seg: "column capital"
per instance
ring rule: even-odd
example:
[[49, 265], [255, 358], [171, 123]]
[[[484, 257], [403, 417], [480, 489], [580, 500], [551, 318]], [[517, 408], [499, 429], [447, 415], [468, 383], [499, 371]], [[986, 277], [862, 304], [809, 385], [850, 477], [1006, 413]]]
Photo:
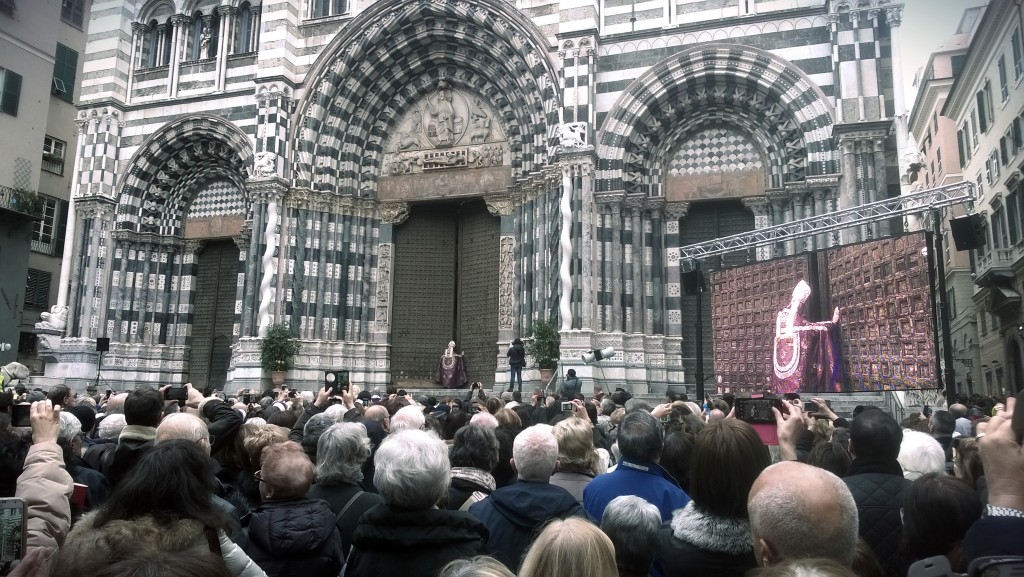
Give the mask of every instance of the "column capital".
[[233, 15], [237, 10], [234, 6], [226, 5], [217, 6], [214, 10], [220, 15], [225, 16]]
[[740, 200], [745, 207], [753, 212], [755, 216], [760, 216], [767, 215], [769, 202], [766, 197], [747, 197]]
[[664, 209], [665, 219], [675, 220], [679, 220], [685, 217], [688, 213], [691, 203], [689, 202], [665, 202]]
[[133, 33], [137, 34], [145, 32], [148, 29], [147, 25], [141, 22], [131, 22], [131, 29]]
[[522, 195], [518, 196], [507, 192], [501, 192], [485, 195], [484, 198], [489, 214], [496, 216], [509, 216], [513, 215]]
[[379, 220], [383, 223], [395, 225], [401, 224], [407, 220], [409, 216], [409, 204], [401, 202], [388, 202], [384, 203], [380, 203], [377, 208], [377, 215]]
[[205, 240], [201, 239], [190, 239], [185, 241], [184, 248], [185, 253], [200, 254], [203, 250], [205, 246]]
[[170, 17], [171, 24], [177, 27], [188, 25], [192, 23], [192, 18], [187, 15], [183, 14], [176, 14]]

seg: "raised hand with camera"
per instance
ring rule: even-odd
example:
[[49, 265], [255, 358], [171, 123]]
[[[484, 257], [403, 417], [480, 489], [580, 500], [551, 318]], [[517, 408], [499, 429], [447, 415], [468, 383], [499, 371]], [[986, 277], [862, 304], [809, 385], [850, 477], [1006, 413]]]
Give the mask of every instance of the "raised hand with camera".
[[1008, 398], [1004, 410], [1000, 411], [983, 427], [979, 427], [979, 450], [988, 487], [988, 501], [985, 516], [974, 524], [964, 538], [964, 553], [968, 562], [981, 557], [1013, 555], [1024, 556], [1024, 541], [1020, 538], [1024, 533], [1024, 447], [1021, 442], [1024, 430], [1024, 408], [1018, 407], [1024, 396], [1023, 392], [1016, 398]]

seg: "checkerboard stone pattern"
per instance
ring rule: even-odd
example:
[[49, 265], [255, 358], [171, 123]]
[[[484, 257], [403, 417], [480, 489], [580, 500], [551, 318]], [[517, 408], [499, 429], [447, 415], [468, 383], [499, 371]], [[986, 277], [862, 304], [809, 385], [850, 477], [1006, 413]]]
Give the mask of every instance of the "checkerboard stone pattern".
[[227, 180], [216, 180], [205, 185], [195, 196], [188, 210], [188, 219], [244, 214], [247, 210], [247, 204], [241, 190], [233, 183]]
[[669, 175], [683, 175], [708, 174], [716, 172], [731, 172], [762, 169], [763, 165], [759, 151], [750, 140], [738, 131], [725, 128], [713, 128], [699, 131], [684, 142], [672, 157], [669, 167]]

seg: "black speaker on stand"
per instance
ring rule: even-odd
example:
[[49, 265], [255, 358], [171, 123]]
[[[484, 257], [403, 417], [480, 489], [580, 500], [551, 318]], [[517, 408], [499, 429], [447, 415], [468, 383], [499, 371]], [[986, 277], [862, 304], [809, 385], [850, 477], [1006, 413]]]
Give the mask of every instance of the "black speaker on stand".
[[983, 226], [984, 222], [981, 214], [972, 214], [966, 216], [952, 219], [949, 221], [950, 229], [956, 249], [960, 251], [976, 249], [986, 245], [986, 238]]
[[703, 316], [702, 297], [707, 288], [704, 276], [698, 262], [692, 270], [682, 272], [682, 278], [683, 290], [685, 294], [697, 297], [696, 304], [697, 317], [695, 325], [695, 343], [696, 364], [695, 368], [696, 384], [696, 395], [698, 399], [703, 400], [704, 396], [703, 344]]
[[104, 353], [109, 351], [110, 342], [110, 338], [106, 337], [99, 337], [96, 341], [96, 350], [99, 356], [98, 358], [97, 371], [95, 383], [96, 390], [99, 390], [99, 386], [101, 379], [100, 373], [101, 371]]

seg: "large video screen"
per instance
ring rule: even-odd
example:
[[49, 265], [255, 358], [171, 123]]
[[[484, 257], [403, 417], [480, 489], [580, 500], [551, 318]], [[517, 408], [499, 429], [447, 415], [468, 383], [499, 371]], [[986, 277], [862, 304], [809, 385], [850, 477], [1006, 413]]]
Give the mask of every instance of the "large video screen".
[[715, 272], [710, 275], [711, 309], [717, 389], [721, 392], [819, 393], [938, 388], [935, 335], [925, 233], [915, 233], [767, 261]]

